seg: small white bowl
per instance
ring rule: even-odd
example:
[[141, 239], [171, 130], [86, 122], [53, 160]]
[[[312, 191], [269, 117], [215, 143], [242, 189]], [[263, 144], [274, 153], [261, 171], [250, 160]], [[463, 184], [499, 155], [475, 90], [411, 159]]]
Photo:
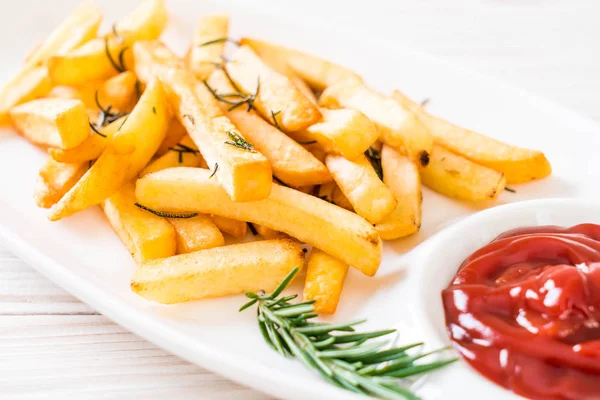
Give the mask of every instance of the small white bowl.
[[[473, 215], [447, 228], [425, 244], [426, 248], [418, 259], [411, 275], [412, 285], [415, 291], [413, 298], [418, 299], [414, 308], [414, 320], [423, 332], [424, 340], [434, 347], [452, 344], [446, 332], [441, 292], [451, 281], [464, 259], [505, 231], [521, 227], [555, 225], [567, 227], [583, 223], [591, 223], [600, 224], [600, 202], [578, 199], [545, 199], [515, 203], [496, 207]], [[484, 396], [488, 399], [514, 399], [519, 397], [485, 379], [463, 362], [459, 362], [431, 377], [438, 391], [443, 394], [442, 398], [480, 399]]]

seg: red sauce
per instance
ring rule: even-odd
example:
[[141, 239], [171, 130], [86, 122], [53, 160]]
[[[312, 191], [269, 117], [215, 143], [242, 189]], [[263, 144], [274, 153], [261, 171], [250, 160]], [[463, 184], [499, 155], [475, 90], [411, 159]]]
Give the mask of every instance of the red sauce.
[[561, 399], [577, 400], [600, 399], [600, 225], [583, 224], [569, 228], [551, 226], [517, 229], [505, 233], [467, 258], [463, 263], [449, 287], [442, 292], [448, 332], [464, 359], [481, 374], [495, 382], [525, 397], [544, 400]]

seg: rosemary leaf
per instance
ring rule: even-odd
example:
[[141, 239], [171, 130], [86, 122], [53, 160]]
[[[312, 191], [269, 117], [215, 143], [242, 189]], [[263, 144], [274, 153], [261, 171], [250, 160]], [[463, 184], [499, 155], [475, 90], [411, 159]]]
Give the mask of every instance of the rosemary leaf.
[[141, 209], [149, 212], [158, 216], [166, 218], [174, 218], [183, 219], [192, 218], [200, 214], [196, 213], [184, 214], [177, 214], [158, 211], [149, 208], [139, 203], [134, 203], [135, 206]]
[[237, 132], [233, 131], [227, 131], [228, 136], [231, 140], [230, 141], [226, 141], [225, 143], [241, 149], [246, 150], [252, 152], [257, 152], [254, 148], [253, 144], [247, 141], [240, 135]]
[[340, 331], [347, 330], [350, 328], [353, 330], [352, 326], [360, 324], [366, 322], [366, 320], [353, 321], [355, 322], [336, 324], [314, 324], [308, 327], [298, 329], [303, 333], [313, 335], [325, 334], [334, 331]]
[[196, 46], [199, 47], [203, 47], [215, 44], [224, 43], [228, 42], [233, 43], [239, 46], [239, 41], [226, 37], [222, 37], [224, 38], [219, 38], [202, 43]]

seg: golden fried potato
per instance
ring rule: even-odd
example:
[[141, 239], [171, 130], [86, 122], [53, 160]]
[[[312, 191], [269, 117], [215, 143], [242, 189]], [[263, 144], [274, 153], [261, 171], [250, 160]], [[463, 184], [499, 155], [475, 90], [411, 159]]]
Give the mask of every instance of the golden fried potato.
[[395, 91], [393, 95], [395, 99], [413, 109], [430, 130], [436, 143], [459, 155], [479, 164], [503, 173], [508, 183], [522, 183], [546, 177], [551, 174], [551, 165], [542, 152], [535, 150], [521, 148], [504, 143], [488, 137], [482, 134], [466, 129], [428, 113], [419, 105], [398, 91]]
[[199, 215], [192, 218], [170, 218], [168, 219], [175, 229], [177, 236], [177, 254], [188, 253], [199, 250], [223, 246], [225, 243], [222, 233], [209, 216], [203, 215]]
[[79, 163], [97, 159], [102, 153], [113, 136], [122, 126], [127, 117], [124, 116], [103, 127], [97, 128], [97, 129], [100, 134], [93, 132], [79, 145], [70, 149], [53, 148], [49, 149], [49, 153], [56, 161], [66, 163]]
[[289, 236], [285, 234], [264, 226], [259, 224], [252, 224], [258, 235], [262, 236], [265, 240], [284, 238]]
[[304, 301], [315, 300], [314, 307], [315, 312], [326, 314], [334, 314], [336, 310], [349, 267], [346, 263], [314, 247], [308, 261], [304, 291]]
[[325, 150], [331, 153], [339, 154], [350, 160], [352, 160], [362, 155], [372, 144], [376, 142], [379, 136], [379, 132], [377, 128], [364, 114], [359, 111], [351, 109], [342, 109], [332, 110], [322, 109], [323, 120], [309, 127], [307, 131]]
[[9, 112], [15, 127], [22, 135], [33, 143], [45, 146], [51, 146], [69, 149], [80, 145], [89, 135], [90, 130], [88, 116], [85, 106], [82, 102], [78, 100], [53, 98], [55, 99], [39, 99], [28, 102], [15, 107]]
[[344, 194], [340, 188], [339, 186], [335, 185], [331, 193], [331, 201], [335, 204], [350, 211], [355, 211], [352, 205], [348, 199]]
[[146, 176], [137, 181], [136, 196], [140, 202], [154, 209], [185, 212], [194, 211], [206, 214], [212, 214], [263, 225], [269, 228], [280, 231], [319, 248], [337, 257], [370, 276], [374, 275], [378, 268], [381, 256], [381, 241], [373, 226], [361, 217], [355, 214], [310, 195], [289, 188], [274, 184], [270, 195], [267, 199], [250, 202], [233, 202], [214, 179], [209, 178], [211, 172], [203, 169], [182, 167], [163, 170]]
[[168, 152], [171, 148], [175, 146], [186, 136], [187, 136], [187, 132], [185, 128], [179, 121], [175, 116], [171, 121], [166, 136], [158, 150], [156, 154], [157, 156], [161, 156]]
[[216, 215], [212, 215], [212, 219], [221, 232], [227, 233], [237, 238], [244, 238], [247, 233], [248, 225], [245, 221], [241, 221]]
[[469, 201], [488, 200], [495, 200], [506, 186], [506, 180], [503, 174], [470, 161], [447, 150], [442, 146], [434, 145], [429, 166], [421, 170], [421, 178], [424, 185], [446, 196]]
[[104, 81], [88, 83], [77, 87], [78, 96], [89, 109], [99, 110], [96, 102], [96, 98], [104, 110], [111, 106], [111, 111], [127, 112], [131, 111], [137, 99], [137, 79], [134, 73], [130, 71], [125, 71]]
[[49, 208], [59, 201], [75, 184], [83, 175], [87, 171], [88, 167], [87, 163], [78, 163], [74, 164], [60, 163], [50, 157], [42, 167], [39, 172], [36, 185], [34, 192], [34, 199], [38, 207], [45, 208]]
[[54, 84], [71, 85], [79, 85], [100, 80], [105, 80], [131, 67], [132, 61], [131, 47], [134, 41], [155, 39], [159, 37], [167, 22], [167, 14], [163, 0], [146, 0], [135, 10], [116, 24], [113, 32], [102, 38], [96, 38], [68, 53], [51, 57], [48, 61], [48, 74]]
[[298, 244], [288, 239], [280, 239], [237, 244], [214, 248], [142, 263], [132, 278], [131, 287], [134, 292], [143, 297], [161, 303], [170, 304], [199, 299], [237, 294], [249, 291], [255, 292], [260, 290], [273, 291], [291, 270], [297, 267], [302, 268], [304, 261], [304, 254]]
[[[325, 183], [333, 179], [324, 164], [318, 160], [309, 152], [291, 138], [263, 119], [253, 110], [248, 111], [242, 108], [226, 111], [231, 105], [220, 103], [221, 107], [226, 113], [227, 117], [233, 122], [245, 138], [253, 144], [256, 149], [270, 161], [274, 175], [286, 184], [295, 187]], [[229, 93], [235, 91], [222, 70], [216, 70], [207, 82], [211, 88], [219, 93]]]
[[97, 5], [91, 2], [85, 2], [79, 7], [57, 27], [47, 39], [43, 42], [28, 56], [24, 67], [8, 82], [0, 90], [0, 124], [5, 124], [9, 122], [8, 114], [11, 108], [17, 105], [46, 95], [52, 88], [45, 65], [46, 61], [53, 56], [66, 53], [96, 36], [97, 31], [102, 19], [102, 15]]
[[[289, 78], [273, 69], [260, 59], [249, 46], [241, 46], [226, 67], [229, 74], [238, 87], [247, 95], [254, 95], [258, 88], [258, 94], [253, 105], [262, 116], [285, 132], [302, 130], [319, 121], [321, 117], [319, 109], [296, 88]], [[273, 121], [275, 115], [277, 122]]]
[[427, 166], [433, 143], [433, 137], [426, 126], [415, 113], [394, 99], [378, 93], [359, 82], [352, 81], [342, 83], [329, 87], [324, 91], [319, 100], [322, 106], [330, 108], [351, 108], [362, 112], [378, 127], [380, 138], [384, 143], [407, 153], [422, 166]]
[[392, 213], [375, 225], [375, 228], [383, 240], [392, 240], [415, 233], [420, 229], [421, 221], [421, 205], [422, 201], [421, 184], [418, 167], [408, 158], [389, 146], [384, 145], [381, 151], [381, 155], [383, 175], [384, 182], [394, 195], [398, 203], [397, 207]]
[[[68, 193], [52, 208], [49, 216], [49, 220], [57, 220], [75, 213], [91, 206], [98, 204], [116, 192], [126, 183], [135, 178], [153, 156], [165, 136], [171, 115], [167, 97], [160, 82], [156, 80], [150, 83], [138, 103], [121, 128], [115, 134], [106, 149], [90, 169]], [[114, 142], [120, 139], [122, 147], [131, 144], [134, 150], [128, 154], [122, 154], [114, 150]]]
[[138, 208], [135, 204], [134, 188], [133, 184], [126, 184], [116, 193], [111, 196], [102, 203], [103, 209], [112, 227], [133, 257], [138, 263], [158, 258], [169, 257], [176, 254], [176, 236], [174, 227], [164, 218]]
[[218, 102], [203, 84], [196, 81], [193, 75], [171, 51], [159, 42], [139, 42], [134, 45], [137, 75], [143, 82], [155, 76], [164, 82], [179, 120], [186, 128], [190, 136], [197, 146], [208, 165], [214, 169], [217, 164], [215, 177], [234, 201], [252, 201], [267, 197], [271, 189], [272, 173], [270, 164], [266, 158], [252, 147], [220, 109]]
[[265, 52], [273, 52], [279, 54], [302, 80], [307, 82], [313, 88], [320, 91], [324, 90], [328, 87], [344, 81], [361, 81], [360, 76], [351, 71], [346, 68], [323, 59], [300, 51], [283, 47], [263, 41], [250, 38], [242, 38], [240, 42], [253, 48], [257, 53], [262, 55]]
[[215, 69], [215, 64], [221, 64], [226, 45], [229, 27], [229, 15], [209, 15], [201, 17], [198, 24], [195, 29], [191, 47], [186, 57], [186, 61], [188, 66], [198, 79], [202, 80], [206, 80]]
[[384, 184], [379, 178], [376, 172], [368, 159], [363, 154], [352, 161], [350, 161], [341, 156], [331, 154], [326, 157], [326, 164], [340, 189], [351, 204], [357, 214], [363, 217], [373, 224], [378, 222], [391, 213], [397, 206], [397, 202], [393, 194]]
[[140, 177], [144, 176], [150, 173], [165, 169], [179, 166], [196, 167], [206, 168], [207, 166], [204, 160], [192, 140], [186, 135], [182, 140], [167, 153], [149, 163], [140, 173]]

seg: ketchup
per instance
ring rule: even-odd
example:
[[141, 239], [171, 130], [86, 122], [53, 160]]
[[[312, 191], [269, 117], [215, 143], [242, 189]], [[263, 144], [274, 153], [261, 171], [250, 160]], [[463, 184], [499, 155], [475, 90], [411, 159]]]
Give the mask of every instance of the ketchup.
[[516, 229], [505, 233], [471, 255], [464, 261], [450, 285], [442, 293], [447, 329], [458, 350], [467, 362], [483, 376], [527, 398], [548, 400], [557, 399], [579, 400], [600, 399], [600, 225], [583, 224], [568, 228], [550, 226]]

